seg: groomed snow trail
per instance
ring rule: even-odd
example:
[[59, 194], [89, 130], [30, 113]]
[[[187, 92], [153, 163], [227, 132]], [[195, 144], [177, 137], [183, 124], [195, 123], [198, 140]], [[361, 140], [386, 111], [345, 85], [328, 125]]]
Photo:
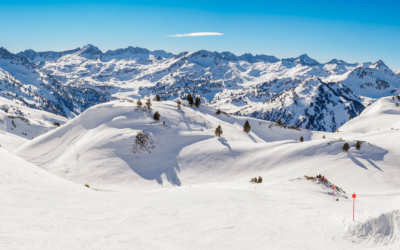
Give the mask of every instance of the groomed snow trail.
[[[239, 182], [213, 183], [149, 190], [137, 188], [135, 192], [114, 192], [91, 189], [63, 180], [19, 159], [4, 150], [0, 150], [0, 156], [8, 161], [1, 161], [1, 187], [0, 218], [2, 222], [0, 229], [0, 245], [6, 249], [204, 249], [243, 249], [259, 247], [266, 249], [320, 249], [322, 244], [325, 249], [369, 249], [363, 244], [355, 244], [349, 240], [345, 240], [346, 228], [352, 216], [351, 211], [352, 201], [340, 198], [338, 203], [319, 185], [303, 178], [259, 184]], [[370, 201], [362, 206], [372, 210], [375, 203]]]

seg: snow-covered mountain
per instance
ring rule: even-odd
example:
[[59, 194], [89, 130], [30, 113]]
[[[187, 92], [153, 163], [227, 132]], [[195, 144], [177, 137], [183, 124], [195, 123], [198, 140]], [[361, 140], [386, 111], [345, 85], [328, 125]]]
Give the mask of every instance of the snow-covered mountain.
[[0, 131], [6, 133], [15, 135], [29, 140], [41, 135], [54, 129], [66, 123], [68, 119], [62, 116], [60, 116], [41, 110], [30, 108], [25, 105], [17, 100], [12, 101], [6, 98], [0, 97]]
[[17, 100], [29, 107], [40, 109], [59, 115], [67, 117], [72, 117], [82, 112], [89, 107], [95, 104], [105, 102], [110, 99], [108, 93], [97, 91], [92, 88], [87, 88], [79, 86], [70, 86], [56, 80], [53, 76], [46, 73], [36, 64], [30, 62], [27, 58], [12, 54], [4, 48], [0, 48], [0, 92], [1, 96], [12, 100]]
[[[134, 246], [138, 249], [242, 249], [252, 248], [281, 249], [353, 249], [398, 249], [400, 245], [400, 222], [399, 218], [400, 170], [398, 166], [400, 140], [395, 139], [399, 136], [400, 100], [384, 96], [368, 107], [358, 116], [340, 127], [336, 133], [305, 130], [258, 119], [221, 113], [206, 104], [198, 108], [190, 107], [184, 100], [180, 109], [174, 101], [153, 102], [152, 110], [137, 107], [135, 101], [114, 101], [93, 106], [64, 125], [25, 143], [10, 153], [0, 147], [0, 217], [3, 225], [0, 244], [7, 249], [85, 249], [128, 249]], [[317, 87], [328, 93], [328, 87], [354, 103], [358, 97], [346, 92], [346, 87], [332, 83], [324, 83], [316, 77], [311, 80], [300, 81], [294, 92], [311, 96]], [[223, 131], [222, 137], [216, 137], [213, 132], [219, 124]], [[243, 125], [247, 119], [251, 125], [250, 133], [243, 132]], [[262, 183], [249, 182], [250, 178], [262, 176]], [[162, 115], [159, 122], [152, 118], [156, 110]], [[321, 181], [314, 177], [320, 173], [329, 181]], [[355, 192], [357, 196], [354, 211], [351, 195]], [[342, 150], [346, 142], [350, 147], [349, 151]], [[338, 96], [331, 97], [339, 107]], [[6, 137], [5, 146], [9, 143], [15, 143]], [[358, 140], [360, 148], [355, 148]]]
[[[348, 63], [338, 59], [334, 59], [326, 63], [321, 63], [304, 54], [298, 57], [279, 59], [273, 56], [245, 54], [238, 56], [228, 52], [212, 52], [204, 50], [180, 53], [176, 55], [160, 50], [151, 51], [143, 48], [131, 47], [103, 52], [98, 48], [90, 44], [83, 47], [60, 52], [36, 52], [29, 50], [14, 55], [2, 48], [0, 55], [0, 82], [7, 87], [0, 90], [6, 98], [22, 100], [32, 107], [69, 117], [73, 117], [93, 105], [115, 99], [153, 97], [158, 94], [165, 100], [179, 98], [184, 99], [188, 93], [200, 96], [203, 101], [226, 112], [272, 120], [284, 118], [287, 125], [291, 125], [321, 130], [334, 131], [345, 122], [345, 117], [356, 116], [366, 107], [381, 97], [399, 94], [400, 75], [390, 69], [381, 61], [374, 63]], [[285, 101], [295, 97], [290, 95], [292, 91], [301, 102]], [[301, 90], [306, 82], [313, 91]], [[323, 99], [316, 107], [313, 98]], [[356, 108], [346, 108], [355, 107], [353, 100], [357, 100]], [[311, 117], [319, 115], [318, 120]], [[326, 86], [337, 86], [330, 89]]]

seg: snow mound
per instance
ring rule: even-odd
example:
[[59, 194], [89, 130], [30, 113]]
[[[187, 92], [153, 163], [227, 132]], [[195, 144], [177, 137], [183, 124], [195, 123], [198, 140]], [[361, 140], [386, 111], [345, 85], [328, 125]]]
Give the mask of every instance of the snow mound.
[[383, 245], [400, 244], [400, 210], [397, 209], [392, 211], [380, 214], [379, 216], [369, 218], [359, 224], [354, 224], [356, 225], [350, 227], [349, 234], [356, 239], [358, 243], [370, 243], [378, 245]]
[[[61, 127], [27, 143], [14, 152], [28, 161], [60, 176], [82, 183], [96, 183], [133, 186], [138, 185], [148, 186], [168, 183], [175, 186], [181, 186], [182, 180], [177, 176], [188, 169], [188, 175], [192, 176], [203, 171], [203, 175], [208, 172], [216, 171], [221, 172], [227, 171], [226, 167], [219, 163], [227, 158], [236, 159], [233, 155], [251, 151], [260, 152], [267, 142], [272, 142], [278, 140], [293, 140], [298, 139], [302, 136], [307, 140], [311, 140], [312, 134], [309, 130], [289, 129], [277, 126], [270, 126], [274, 123], [249, 118], [253, 133], [245, 134], [242, 127], [246, 118], [229, 116], [224, 114], [216, 115], [214, 109], [207, 107], [196, 109], [185, 107], [178, 110], [175, 101], [155, 102], [151, 111], [146, 108], [137, 108], [134, 103], [116, 101], [91, 107], [81, 115]], [[223, 138], [215, 139], [214, 130], [220, 124], [225, 134]], [[205, 152], [211, 162], [205, 163], [202, 157], [192, 151]], [[152, 115], [157, 110], [161, 115], [161, 122], [155, 122]], [[235, 154], [231, 147], [232, 142], [241, 146]], [[141, 140], [140, 135], [147, 137], [145, 144], [136, 143]], [[241, 172], [236, 168], [236, 175], [247, 170], [241, 166]]]
[[[368, 184], [382, 183], [382, 188], [397, 186], [397, 178], [386, 179], [398, 172], [393, 165], [382, 164], [388, 151], [364, 143], [361, 151], [354, 150], [355, 141], [347, 141], [353, 148], [347, 153], [341, 150], [346, 141], [338, 140], [322, 139], [323, 133], [300, 129], [294, 129], [261, 120], [224, 114], [216, 115], [216, 110], [208, 106], [198, 108], [182, 107], [179, 111], [174, 101], [154, 102], [150, 112], [145, 108], [137, 108], [134, 103], [114, 101], [92, 107], [79, 116], [60, 127], [24, 144], [13, 153], [42, 168], [61, 177], [83, 184], [114, 190], [131, 189], [138, 186], [145, 189], [215, 182], [246, 181], [255, 176], [262, 176], [266, 180], [285, 180], [299, 176], [323, 174], [334, 183], [346, 190], [362, 190], [377, 189]], [[243, 124], [247, 119], [250, 123], [251, 134], [243, 133]], [[216, 138], [214, 131], [219, 124], [223, 130], [222, 138]], [[156, 110], [162, 115], [159, 122], [153, 121], [153, 114]], [[304, 137], [304, 143], [299, 142], [300, 137]], [[328, 139], [334, 134], [326, 134]], [[360, 177], [353, 179], [353, 174]]]
[[0, 131], [0, 144], [1, 148], [2, 148], [10, 152], [11, 152], [19, 147], [23, 144], [28, 141], [27, 139], [11, 134], [6, 132]]
[[395, 106], [397, 102], [400, 106], [400, 101], [395, 97], [385, 97], [380, 99], [373, 104], [367, 108], [357, 117], [351, 120], [338, 129], [342, 132], [366, 133], [379, 130], [383, 130], [400, 129], [400, 122], [399, 118], [400, 114], [400, 107]]

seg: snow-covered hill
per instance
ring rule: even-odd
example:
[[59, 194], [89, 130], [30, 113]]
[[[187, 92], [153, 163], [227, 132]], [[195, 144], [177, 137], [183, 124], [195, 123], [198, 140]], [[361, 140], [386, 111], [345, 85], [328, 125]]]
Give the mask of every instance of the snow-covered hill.
[[29, 140], [46, 133], [66, 123], [68, 120], [67, 118], [60, 116], [44, 111], [30, 108], [23, 104], [22, 102], [14, 101], [1, 97], [0, 98], [0, 131], [15, 135]]
[[[348, 63], [341, 60], [334, 59], [326, 63], [321, 63], [304, 54], [298, 57], [279, 59], [273, 56], [245, 54], [238, 56], [228, 52], [212, 52], [204, 50], [180, 53], [176, 55], [160, 50], [150, 51], [144, 48], [132, 47], [104, 52], [90, 44], [83, 47], [59, 52], [38, 52], [27, 50], [14, 55], [2, 48], [0, 55], [0, 84], [6, 87], [0, 89], [4, 97], [24, 101], [33, 107], [68, 117], [73, 117], [93, 105], [115, 99], [153, 97], [158, 94], [165, 100], [184, 99], [189, 92], [201, 97], [203, 101], [228, 112], [246, 116], [269, 113], [266, 115], [255, 115], [260, 118], [275, 121], [280, 118], [280, 114], [294, 114], [287, 125], [299, 125], [304, 128], [332, 131], [343, 124], [344, 119], [331, 119], [331, 117], [342, 117], [346, 111], [343, 106], [353, 105], [351, 101], [343, 99], [339, 105], [343, 108], [331, 108], [328, 103], [338, 104], [337, 94], [327, 95], [323, 98], [327, 101], [321, 107], [330, 117], [325, 119], [305, 119], [302, 115], [315, 108], [309, 100], [294, 106], [281, 101], [293, 88], [300, 88], [304, 81], [312, 81], [317, 77], [325, 86], [334, 84], [346, 88], [349, 96], [357, 96], [363, 100], [355, 112], [347, 112], [346, 116], [355, 115], [370, 104], [382, 97], [399, 93], [400, 76], [381, 61], [374, 63]], [[324, 88], [315, 87], [313, 97], [325, 95]], [[297, 91], [299, 98], [308, 99], [310, 94]], [[271, 110], [272, 106], [280, 109]]]
[[[268, 180], [292, 178], [308, 173], [323, 172], [335, 182], [341, 181], [346, 189], [359, 188], [361, 184], [365, 190], [376, 190], [387, 185], [400, 189], [397, 179], [389, 180], [394, 174], [400, 171], [392, 161], [388, 160], [387, 155], [397, 156], [390, 148], [365, 138], [368, 143], [363, 144], [362, 155], [356, 150], [352, 149], [350, 154], [341, 151], [346, 140], [354, 148], [354, 134], [348, 139], [339, 133], [317, 132], [285, 126], [280, 126], [275, 123], [250, 118], [251, 134], [243, 133], [243, 125], [246, 117], [215, 114], [215, 109], [207, 107], [196, 108], [184, 107], [178, 111], [175, 101], [154, 102], [152, 112], [145, 109], [138, 109], [134, 103], [117, 101], [96, 106], [87, 110], [81, 115], [63, 126], [21, 146], [14, 153], [30, 162], [62, 177], [81, 183], [89, 183], [111, 189], [131, 189], [133, 185], [148, 188], [164, 186], [178, 186], [198, 183], [236, 180], [243, 181], [254, 175], [265, 175]], [[220, 124], [224, 132], [222, 138], [216, 138], [213, 131]], [[161, 115], [161, 122], [155, 122], [152, 116], [157, 110]], [[373, 167], [366, 173], [364, 167], [364, 161]], [[352, 174], [363, 176], [356, 180], [351, 180]], [[363, 140], [364, 136], [357, 135], [355, 140]], [[299, 142], [301, 135], [306, 142]], [[375, 183], [371, 189], [367, 185]], [[137, 141], [145, 140], [144, 145]], [[380, 178], [370, 178], [376, 175]]]
[[[312, 131], [281, 127], [273, 123], [260, 120], [249, 119], [254, 132], [248, 135], [242, 132], [245, 117], [228, 116], [224, 114], [216, 115], [214, 109], [207, 107], [196, 109], [185, 107], [178, 110], [175, 102], [154, 102], [152, 111], [148, 112], [147, 108], [138, 109], [134, 103], [117, 101], [93, 107], [87, 110], [80, 116], [59, 128], [25, 144], [14, 152], [24, 159], [60, 176], [76, 181], [114, 187], [131, 188], [135, 185], [149, 186], [170, 185], [179, 186], [194, 178], [193, 183], [204, 182], [192, 177], [198, 175], [210, 175], [207, 182], [221, 180], [223, 172], [227, 170], [226, 162], [221, 165], [220, 160], [213, 158], [219, 155], [214, 153], [219, 152], [229, 158], [235, 154], [234, 145], [240, 146], [239, 153], [245, 144], [249, 147], [246, 154], [257, 154], [265, 149], [260, 143], [270, 142], [278, 140], [298, 140], [302, 136], [309, 141], [313, 135]], [[134, 149], [139, 131], [143, 131], [148, 137], [147, 148]], [[250, 172], [254, 171], [241, 168], [242, 163], [237, 162], [238, 168], [231, 170], [236, 173], [229, 178], [241, 176], [243, 171]], [[223, 126], [224, 137], [220, 139], [214, 138], [214, 130], [219, 125]], [[154, 122], [152, 115], [156, 111], [160, 112], [161, 118], [160, 122]], [[214, 155], [205, 166], [202, 158], [210, 154]], [[212, 171], [214, 175], [208, 173], [208, 169]], [[214, 168], [213, 164], [220, 165]], [[202, 162], [202, 166], [196, 166]]]
[[[25, 143], [11, 154], [0, 148], [0, 171], [0, 191], [3, 198], [0, 203], [0, 217], [3, 225], [0, 243], [10, 249], [39, 248], [47, 247], [53, 249], [121, 249], [133, 247], [140, 249], [219, 249], [223, 248], [236, 249], [254, 248], [279, 249], [321, 249], [395, 249], [400, 246], [399, 216], [400, 170], [398, 166], [400, 140], [395, 139], [399, 136], [397, 98], [381, 98], [334, 133], [300, 129], [258, 119], [217, 113], [208, 104], [196, 109], [186, 105], [179, 109], [174, 101], [153, 102], [152, 111], [137, 108], [135, 102], [115, 101], [94, 106], [60, 127]], [[346, 192], [337, 192], [333, 198], [331, 186], [305, 179], [304, 175], [314, 176], [321, 173], [332, 183]], [[352, 222], [352, 201], [349, 194], [357, 192], [356, 207], [356, 221]], [[248, 119], [251, 126], [250, 134], [243, 133], [243, 123]], [[250, 178], [263, 176], [263, 184], [249, 183]], [[220, 124], [223, 130], [222, 138], [215, 137], [214, 130]], [[160, 122], [155, 122], [152, 117], [157, 110], [161, 115]], [[351, 147], [348, 153], [342, 150], [344, 143], [349, 143]], [[362, 142], [360, 151], [355, 148], [356, 140]], [[59, 177], [71, 180], [77, 184], [63, 180]], [[89, 184], [91, 189], [84, 188], [84, 184]], [[304, 142], [298, 141], [302, 135]], [[59, 176], [54, 176], [43, 169]]]

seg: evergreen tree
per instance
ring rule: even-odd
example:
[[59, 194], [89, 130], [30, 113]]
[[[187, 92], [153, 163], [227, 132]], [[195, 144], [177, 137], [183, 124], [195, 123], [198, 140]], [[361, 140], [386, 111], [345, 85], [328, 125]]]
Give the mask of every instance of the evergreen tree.
[[245, 123], [244, 122], [243, 130], [245, 133], [249, 133], [251, 129], [251, 127], [247, 119]]
[[159, 121], [159, 120], [161, 116], [159, 112], [157, 111], [155, 112], [153, 117], [155, 121]]
[[140, 99], [137, 101], [137, 107], [140, 108], [142, 107], [142, 103]]
[[349, 118], [350, 121], [352, 119], [352, 115], [350, 115]]
[[325, 135], [323, 135], [322, 139], [326, 139]]
[[148, 98], [147, 102], [146, 100], [146, 105], [148, 109], [151, 109], [152, 104], [150, 98]]
[[220, 115], [221, 113], [221, 111], [218, 107], [218, 110], [216, 112], [217, 115]]
[[198, 107], [196, 108], [200, 107], [201, 103], [201, 99], [198, 97], [197, 96], [194, 103], [195, 107]]
[[396, 107], [399, 107], [399, 105], [400, 104], [396, 103]]
[[257, 183], [262, 183], [262, 179], [263, 180], [261, 176], [260, 175], [257, 181]]
[[223, 133], [222, 129], [220, 125], [219, 124], [215, 131], [215, 135], [219, 137], [223, 134]]
[[278, 119], [277, 124], [280, 126], [284, 125], [283, 124], [281, 120], [282, 119]]
[[347, 143], [346, 142], [343, 146], [343, 151], [344, 151], [348, 152], [350, 148], [349, 144]]
[[356, 146], [356, 150], [360, 150], [361, 148], [361, 142], [359, 141], [357, 141]]
[[193, 106], [194, 102], [193, 98], [191, 94], [188, 94], [187, 99], [188, 102], [190, 106]]
[[301, 142], [305, 141], [304, 140], [303, 136], [301, 136], [300, 141]]
[[161, 100], [161, 98], [158, 93], [156, 96], [156, 101], [160, 102]]
[[181, 103], [179, 99], [177, 102], [177, 106], [179, 110], [181, 107]]

